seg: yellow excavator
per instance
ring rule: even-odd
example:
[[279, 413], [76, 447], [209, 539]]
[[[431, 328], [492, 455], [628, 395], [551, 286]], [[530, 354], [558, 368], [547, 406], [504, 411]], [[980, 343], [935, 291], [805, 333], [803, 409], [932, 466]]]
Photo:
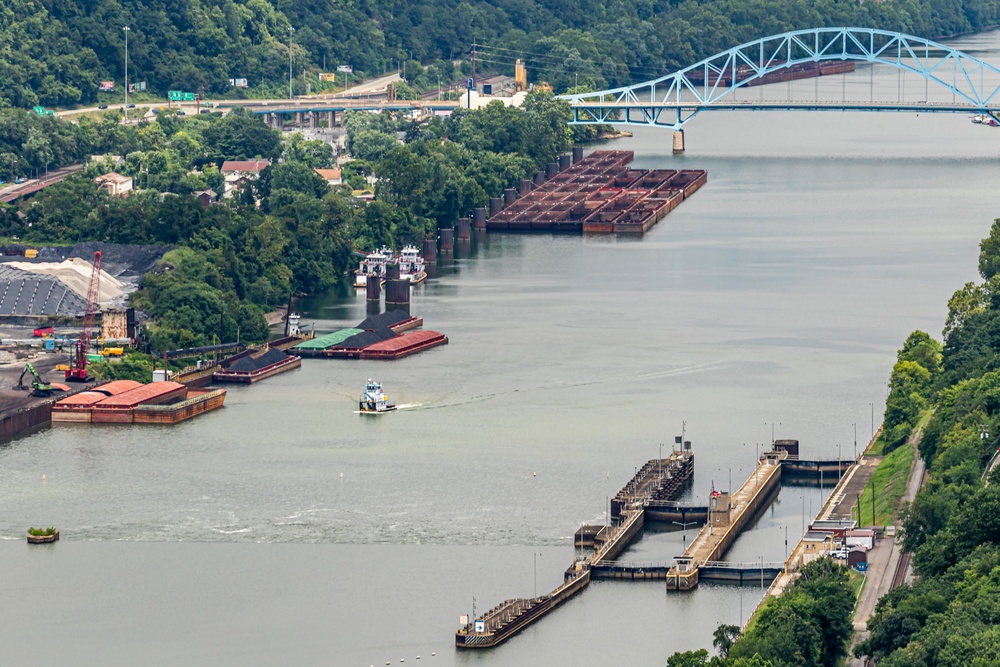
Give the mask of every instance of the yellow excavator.
[[[43, 381], [30, 362], [26, 362], [24, 369], [22, 371], [17, 384], [13, 388], [16, 390], [27, 390], [30, 388], [33, 396], [46, 397], [57, 391], [69, 391], [69, 386], [59, 383], [47, 383]], [[30, 386], [24, 384], [25, 375], [30, 373], [33, 379]]]

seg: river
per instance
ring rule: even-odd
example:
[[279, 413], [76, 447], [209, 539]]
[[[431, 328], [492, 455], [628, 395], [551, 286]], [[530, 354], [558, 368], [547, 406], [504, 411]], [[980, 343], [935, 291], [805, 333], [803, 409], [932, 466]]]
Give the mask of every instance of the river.
[[[371, 665], [419, 659], [432, 665], [662, 665], [672, 651], [709, 647], [717, 623], [743, 620], [760, 599], [760, 587], [703, 585], [690, 594], [667, 594], [658, 583], [595, 582], [582, 595], [497, 650], [462, 654], [452, 647], [459, 616], [503, 601], [555, 588], [573, 557], [572, 534], [582, 522], [603, 522], [606, 498], [685, 429], [697, 455], [693, 499], [744, 481], [760, 444], [780, 437], [800, 439], [803, 458], [852, 457], [878, 423], [896, 350], [914, 328], [940, 336], [951, 292], [976, 277], [978, 246], [1000, 209], [995, 192], [1000, 133], [953, 114], [704, 113], [687, 126], [687, 154], [672, 156], [670, 131], [642, 129], [607, 146], [635, 151], [637, 168], [707, 168], [710, 182], [643, 238], [489, 235], [413, 292], [413, 311], [450, 338], [450, 345], [394, 363], [306, 360], [301, 369], [248, 388], [231, 388], [224, 409], [173, 428], [58, 427], [0, 446], [0, 613], [5, 659], [81, 665], [319, 665]], [[828, 491], [789, 486], [729, 554], [735, 560], [779, 560]], [[332, 293], [303, 303], [303, 323], [324, 332], [364, 318], [365, 300], [351, 291]], [[845, 78], [801, 82], [804, 91], [898, 90], [896, 71], [861, 69]], [[356, 397], [368, 376], [383, 381], [390, 398], [413, 407], [377, 418], [353, 414]], [[625, 558], [662, 561], [680, 553], [682, 532], [649, 532]], [[953, 45], [1000, 64], [1000, 33], [957, 39]], [[27, 526], [57, 525], [65, 539], [52, 547], [30, 548], [23, 541]]]

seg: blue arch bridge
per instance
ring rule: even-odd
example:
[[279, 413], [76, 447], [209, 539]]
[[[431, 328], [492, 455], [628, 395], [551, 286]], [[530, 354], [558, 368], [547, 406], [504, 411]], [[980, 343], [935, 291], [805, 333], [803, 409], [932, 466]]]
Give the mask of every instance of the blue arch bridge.
[[[764, 111], [768, 110], [939, 112], [975, 114], [1000, 121], [1000, 69], [963, 52], [932, 41], [900, 33], [874, 29], [842, 27], [792, 31], [742, 44], [671, 74], [639, 84], [596, 92], [560, 96], [572, 104], [572, 123], [641, 125], [674, 129], [674, 151], [683, 151], [683, 126], [703, 111]], [[814, 99], [804, 99], [801, 90], [794, 100], [789, 84], [787, 99], [765, 99], [762, 86], [759, 97], [742, 90], [759, 84], [853, 71], [855, 63], [890, 66], [899, 70], [897, 93], [895, 100], [877, 99], [873, 83], [860, 95], [854, 81], [851, 96], [868, 99], [848, 99], [846, 80], [839, 99], [819, 99], [819, 85]], [[913, 74], [923, 79], [925, 85], [906, 90], [902, 77]], [[824, 86], [824, 96], [830, 97], [830, 86]], [[783, 86], [766, 86], [770, 92]]]

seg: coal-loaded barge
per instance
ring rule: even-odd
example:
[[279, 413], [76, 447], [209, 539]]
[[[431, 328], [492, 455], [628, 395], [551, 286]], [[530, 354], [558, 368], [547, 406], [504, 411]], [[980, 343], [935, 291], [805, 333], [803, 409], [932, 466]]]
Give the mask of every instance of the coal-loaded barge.
[[250, 384], [301, 366], [301, 357], [289, 355], [280, 350], [272, 348], [256, 355], [248, 355], [237, 360], [226, 368], [213, 372], [213, 379], [217, 382]]
[[449, 342], [443, 333], [429, 330], [408, 331], [422, 326], [423, 320], [402, 310], [393, 310], [368, 317], [355, 327], [342, 329], [301, 342], [288, 351], [300, 357], [372, 359], [399, 359]]
[[571, 164], [569, 155], [561, 156], [559, 164], [551, 163], [549, 173], [540, 171], [533, 182], [527, 179], [522, 180], [518, 189], [508, 189], [503, 197], [491, 200], [491, 215], [479, 225], [491, 231], [542, 231], [549, 232], [639, 234], [647, 231], [707, 182], [707, 172], [703, 170], [654, 170], [632, 169], [627, 166], [634, 158], [633, 151], [596, 151], [584, 158], [580, 149], [575, 149]]

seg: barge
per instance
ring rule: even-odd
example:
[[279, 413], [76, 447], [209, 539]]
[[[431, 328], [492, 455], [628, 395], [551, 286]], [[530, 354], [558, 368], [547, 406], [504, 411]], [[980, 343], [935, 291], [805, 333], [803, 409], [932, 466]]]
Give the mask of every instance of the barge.
[[444, 334], [429, 330], [420, 330], [370, 345], [361, 349], [359, 357], [363, 359], [382, 359], [394, 360], [415, 354], [440, 345], [448, 344], [448, 339]]
[[[848, 60], [837, 61], [809, 62], [795, 64], [772, 71], [758, 78], [753, 78], [756, 73], [754, 68], [746, 64], [736, 67], [734, 78], [732, 68], [719, 72], [708, 68], [688, 71], [685, 75], [691, 83], [698, 85], [716, 85], [729, 86], [735, 81], [748, 87], [846, 73], [855, 72], [855, 62]], [[771, 61], [768, 66], [773, 67], [781, 65], [783, 61]]]
[[[226, 389], [198, 389], [170, 381], [163, 381], [138, 386], [108, 395], [104, 390], [113, 383], [57, 401], [52, 408], [52, 422], [101, 423], [176, 423], [223, 406]], [[118, 381], [124, 383], [133, 381]]]
[[535, 189], [524, 188], [521, 198], [513, 200], [486, 220], [486, 230], [500, 231], [641, 234], [650, 229], [707, 182], [707, 172], [703, 170], [633, 169], [626, 166], [633, 158], [632, 151], [596, 151], [546, 181], [536, 185]]
[[216, 382], [222, 382], [251, 384], [275, 375], [301, 367], [301, 357], [286, 354], [280, 350], [270, 349], [256, 357], [252, 356], [244, 357], [228, 367], [214, 372], [213, 377]]

